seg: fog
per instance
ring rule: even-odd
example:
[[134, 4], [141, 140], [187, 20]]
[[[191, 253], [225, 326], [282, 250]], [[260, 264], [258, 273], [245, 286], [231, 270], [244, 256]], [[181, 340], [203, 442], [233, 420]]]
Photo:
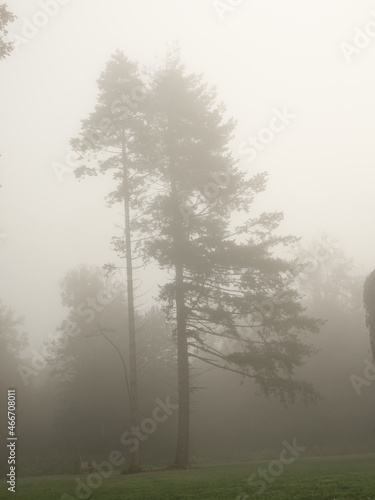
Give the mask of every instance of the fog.
[[[369, 230], [373, 223], [374, 199], [372, 195], [374, 106], [373, 93], [374, 75], [371, 60], [375, 48], [371, 45], [349, 66], [340, 50], [340, 43], [354, 38], [354, 27], [370, 19], [371, 3], [339, 1], [309, 5], [303, 2], [244, 2], [221, 20], [211, 1], [185, 3], [181, 9], [175, 2], [139, 2], [126, 5], [120, 1], [105, 2], [69, 2], [29, 43], [19, 43], [19, 50], [1, 64], [1, 179], [2, 185], [1, 210], [8, 215], [2, 219], [1, 232], [9, 235], [1, 244], [1, 292], [5, 302], [26, 316], [26, 326], [33, 342], [38, 341], [54, 327], [56, 314], [60, 314], [57, 285], [67, 269], [83, 262], [98, 263], [114, 260], [108, 242], [113, 232], [114, 216], [103, 207], [102, 179], [94, 188], [75, 182], [73, 175], [66, 174], [60, 184], [52, 168], [53, 161], [66, 162], [70, 139], [79, 129], [80, 121], [93, 107], [97, 93], [96, 80], [111, 54], [119, 47], [130, 57], [149, 67], [157, 66], [165, 53], [167, 43], [179, 39], [183, 59], [190, 71], [203, 73], [206, 81], [217, 86], [220, 97], [238, 122], [236, 146], [268, 124], [273, 108], [286, 106], [296, 116], [288, 129], [278, 137], [251, 164], [241, 157], [244, 168], [269, 171], [270, 176], [267, 190], [258, 201], [267, 210], [282, 210], [285, 214], [283, 230], [309, 239], [323, 230], [335, 236], [350, 255], [369, 272], [372, 268], [372, 237]], [[23, 18], [30, 19], [40, 8], [36, 1], [7, 2], [18, 18], [11, 30], [22, 37]]]
[[[201, 389], [193, 392], [192, 413], [193, 449], [196, 463], [203, 463], [206, 456], [218, 460], [248, 460], [243, 448], [254, 454], [277, 448], [279, 441], [300, 434], [312, 453], [367, 450], [366, 442], [374, 436], [368, 413], [374, 394], [358, 397], [348, 376], [361, 373], [365, 357], [371, 358], [361, 292], [365, 278], [375, 267], [373, 227], [374, 223], [375, 89], [375, 38], [372, 34], [358, 47], [354, 41], [360, 29], [375, 21], [375, 2], [350, 0], [304, 2], [300, 0], [251, 0], [239, 2], [205, 0], [175, 1], [74, 0], [59, 4], [54, 14], [41, 17], [43, 26], [31, 29], [29, 22], [43, 10], [39, 1], [7, 0], [8, 9], [18, 17], [7, 28], [16, 49], [0, 63], [0, 207], [2, 216], [0, 223], [0, 295], [2, 304], [25, 318], [21, 329], [26, 334], [28, 345], [22, 350], [21, 359], [31, 359], [33, 349], [40, 350], [72, 312], [71, 305], [61, 303], [61, 285], [67, 273], [89, 265], [99, 269], [105, 264], [125, 265], [110, 245], [113, 236], [120, 236], [123, 225], [122, 206], [106, 207], [105, 197], [113, 188], [113, 180], [106, 175], [79, 180], [74, 176], [70, 140], [80, 134], [81, 122], [94, 110], [98, 96], [97, 80], [117, 49], [150, 73], [163, 66], [168, 49], [177, 42], [187, 73], [200, 74], [205, 83], [216, 86], [218, 99], [226, 105], [225, 117], [234, 117], [237, 123], [230, 145], [231, 153], [246, 176], [268, 171], [267, 189], [255, 196], [254, 213], [282, 211], [285, 216], [276, 231], [278, 235], [290, 234], [302, 238], [294, 256], [304, 263], [303, 255], [314, 258], [313, 243], [323, 238], [331, 267], [317, 266], [306, 280], [297, 282], [310, 316], [327, 320], [320, 332], [307, 339], [319, 352], [298, 369], [298, 375], [312, 383], [325, 399], [311, 410], [298, 401], [286, 410], [279, 402], [256, 394], [252, 385], [235, 374], [214, 369], [193, 380]], [[162, 326], [164, 319], [158, 299], [159, 287], [167, 281], [166, 273], [155, 264], [138, 261], [135, 276], [143, 312], [155, 306]], [[167, 461], [174, 452], [177, 417], [167, 431], [163, 430], [144, 453], [150, 461]], [[169, 393], [166, 384], [152, 384], [153, 374], [146, 371], [140, 404], [142, 416], [152, 409], [156, 398], [164, 399]], [[42, 408], [49, 408], [44, 419], [51, 425], [55, 417], [49, 394], [55, 391], [49, 384], [43, 393], [46, 375], [43, 371], [31, 384], [40, 394]], [[354, 281], [338, 283], [334, 296], [316, 294], [317, 289], [326, 291], [337, 278], [334, 272], [339, 254], [348, 263], [347, 271]], [[99, 451], [110, 448], [123, 427], [121, 419], [128, 405], [121, 403], [114, 416], [114, 429]], [[259, 135], [277, 116], [279, 128], [259, 146]], [[121, 384], [121, 359], [108, 375], [110, 384]], [[160, 378], [177, 388], [173, 365]], [[351, 291], [344, 305], [339, 301], [340, 290]], [[108, 345], [108, 359], [103, 356], [104, 367], [111, 367], [111, 349]], [[7, 381], [29, 393], [19, 379]], [[228, 422], [237, 434], [223, 434]], [[32, 447], [30, 428], [27, 423], [27, 446]], [[94, 359], [104, 347], [93, 346]], [[77, 425], [66, 420], [66, 427]], [[345, 43], [355, 47], [351, 53]], [[86, 401], [95, 400], [89, 393]], [[48, 454], [48, 446], [40, 454]]]

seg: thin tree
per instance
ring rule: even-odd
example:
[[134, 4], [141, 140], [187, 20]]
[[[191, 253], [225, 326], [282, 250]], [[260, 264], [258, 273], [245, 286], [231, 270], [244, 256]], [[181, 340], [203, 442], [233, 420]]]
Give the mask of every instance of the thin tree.
[[[224, 106], [218, 104], [215, 90], [207, 86], [198, 75], [188, 75], [177, 54], [169, 54], [164, 70], [156, 73], [147, 109], [148, 141], [143, 148], [143, 158], [152, 180], [153, 192], [148, 194], [149, 208], [137, 222], [137, 227], [150, 237], [143, 245], [146, 257], [155, 259], [171, 276], [171, 280], [161, 287], [160, 298], [164, 303], [168, 319], [175, 324], [174, 332], [178, 349], [178, 396], [179, 406], [177, 448], [174, 467], [186, 469], [189, 465], [190, 396], [193, 389], [190, 382], [190, 360], [194, 358], [253, 379], [267, 395], [274, 394], [283, 399], [292, 399], [298, 392], [310, 401], [318, 397], [310, 385], [294, 379], [294, 371], [313, 350], [300, 339], [305, 334], [319, 331], [319, 322], [305, 316], [293, 282], [298, 271], [296, 262], [289, 262], [273, 255], [273, 249], [293, 242], [296, 238], [278, 236], [274, 234], [283, 216], [279, 213], [263, 214], [249, 218], [255, 195], [265, 189], [266, 175], [260, 174], [250, 177], [238, 168], [229, 148], [235, 129], [234, 120], [226, 119]], [[231, 339], [239, 347], [224, 355], [213, 340]], [[242, 224], [236, 227], [235, 220], [243, 219]]]
[[[77, 178], [111, 172], [116, 183], [116, 189], [108, 195], [108, 204], [122, 203], [124, 211], [124, 238], [114, 238], [115, 249], [124, 254], [126, 259], [129, 349], [130, 418], [132, 427], [138, 427], [138, 393], [135, 314], [131, 219], [131, 210], [136, 204], [142, 188], [142, 177], [136, 157], [132, 152], [132, 146], [136, 136], [136, 131], [141, 125], [141, 104], [144, 98], [144, 86], [138, 74], [138, 66], [126, 58], [122, 52], [117, 51], [109, 61], [98, 81], [99, 92], [98, 101], [95, 109], [88, 119], [82, 121], [81, 133], [79, 137], [71, 141], [74, 151], [80, 154], [80, 165], [75, 171]], [[138, 442], [137, 450], [131, 452], [131, 472], [140, 471], [140, 451], [138, 438], [134, 435]]]

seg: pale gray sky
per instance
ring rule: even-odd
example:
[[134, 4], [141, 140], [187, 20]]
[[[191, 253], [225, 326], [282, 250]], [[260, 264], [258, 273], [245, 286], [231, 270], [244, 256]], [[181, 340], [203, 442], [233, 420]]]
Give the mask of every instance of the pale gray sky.
[[[338, 239], [344, 250], [369, 272], [375, 267], [374, 236], [375, 202], [374, 190], [375, 128], [375, 2], [354, 0], [242, 0], [70, 0], [55, 8], [54, 16], [40, 14], [48, 0], [8, 0], [8, 6], [19, 18], [9, 29], [14, 35], [34, 37], [18, 41], [18, 50], [0, 64], [0, 184], [1, 233], [7, 234], [0, 247], [1, 297], [5, 303], [26, 316], [26, 328], [33, 341], [46, 338], [62, 317], [58, 285], [67, 270], [82, 263], [98, 264], [116, 260], [109, 244], [117, 217], [116, 212], [104, 209], [103, 199], [109, 185], [103, 179], [78, 182], [68, 173], [60, 183], [52, 168], [53, 161], [66, 162], [69, 139], [77, 134], [81, 121], [94, 106], [97, 94], [96, 81], [110, 55], [118, 48], [143, 65], [156, 66], [162, 61], [168, 43], [179, 39], [182, 57], [190, 71], [203, 73], [207, 82], [215, 84], [230, 114], [238, 119], [238, 132], [233, 148], [243, 167], [252, 172], [265, 169], [270, 173], [268, 190], [258, 198], [258, 207], [265, 210], [282, 210], [286, 214], [282, 229], [308, 239], [324, 231]], [[294, 117], [250, 162], [244, 153], [243, 143], [269, 125], [276, 114], [284, 109]], [[343, 54], [343, 41], [354, 46]], [[370, 35], [359, 35], [357, 29], [369, 31]], [[32, 29], [30, 22], [45, 26]]]

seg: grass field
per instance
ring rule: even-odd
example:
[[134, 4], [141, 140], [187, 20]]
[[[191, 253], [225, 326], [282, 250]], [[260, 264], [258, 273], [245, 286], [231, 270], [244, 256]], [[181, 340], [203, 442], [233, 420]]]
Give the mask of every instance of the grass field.
[[[182, 499], [217, 500], [235, 500], [237, 496], [247, 494], [249, 499], [290, 500], [294, 499], [307, 500], [311, 499], [322, 500], [355, 500], [375, 499], [375, 455], [351, 455], [349, 456], [299, 459], [284, 468], [283, 472], [260, 494], [246, 484], [250, 474], [257, 473], [258, 468], [267, 468], [269, 462], [254, 462], [246, 464], [233, 464], [195, 468], [185, 471], [173, 471], [151, 472], [127, 476], [117, 475], [104, 479], [99, 487], [91, 489], [91, 495], [85, 497], [93, 500], [173, 500]], [[70, 500], [84, 497], [75, 495], [77, 476], [47, 476], [32, 478], [21, 478], [17, 480], [16, 494], [8, 492], [5, 481], [0, 481], [0, 499], [13, 498], [25, 500], [53, 500], [65, 498]], [[78, 477], [86, 483], [88, 477], [83, 475]]]

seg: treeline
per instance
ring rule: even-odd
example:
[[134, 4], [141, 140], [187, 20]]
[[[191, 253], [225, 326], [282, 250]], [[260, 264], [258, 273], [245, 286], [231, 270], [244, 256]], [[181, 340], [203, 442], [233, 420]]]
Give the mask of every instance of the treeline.
[[[272, 456], [284, 439], [298, 439], [299, 444], [306, 447], [306, 455], [346, 453], [371, 451], [374, 439], [373, 411], [374, 393], [371, 383], [366, 382], [364, 359], [371, 359], [362, 303], [363, 279], [356, 277], [348, 262], [337, 251], [310, 273], [308, 281], [301, 275], [298, 285], [304, 293], [305, 305], [311, 313], [327, 320], [314, 341], [314, 347], [321, 350], [301, 369], [301, 375], [315, 386], [323, 398], [314, 406], [306, 406], [300, 402], [285, 407], [275, 400], [265, 398], [257, 392], [254, 386], [235, 373], [230, 374], [197, 361], [191, 365], [192, 405], [192, 465], [222, 461], [233, 461]], [[124, 367], [128, 358], [128, 341], [124, 289], [122, 277], [108, 279], [100, 268], [83, 266], [68, 273], [62, 284], [62, 294], [69, 311], [67, 318], [59, 328], [60, 332], [75, 324], [80, 330], [79, 334], [65, 338], [57, 334], [55, 343], [50, 341], [44, 352], [50, 354], [48, 362], [33, 373], [33, 357], [20, 359], [17, 355], [24, 346], [19, 320], [4, 307], [1, 311], [1, 378], [3, 395], [8, 387], [17, 388], [17, 421], [19, 474], [73, 473], [76, 458], [103, 460], [113, 449], [119, 449], [128, 458], [123, 470], [129, 465], [128, 453], [132, 443], [120, 438], [130, 430], [129, 399]], [[176, 367], [176, 346], [171, 328], [161, 311], [154, 307], [138, 318], [140, 422], [151, 419], [158, 402], [175, 404], [177, 400]], [[156, 426], [147, 421], [144, 432], [140, 426], [143, 465], [165, 467], [171, 465], [177, 426], [177, 414], [173, 405], [169, 416]], [[96, 298], [107, 295], [107, 305], [87, 324], [88, 310], [96, 310], [84, 300], [88, 297]], [[218, 338], [212, 346], [224, 354], [234, 349], [232, 344]], [[5, 433], [7, 423], [3, 414], [0, 422]], [[359, 382], [352, 375], [360, 376], [366, 383]], [[31, 371], [25, 379], [26, 367]], [[73, 316], [79, 309], [81, 316]]]

